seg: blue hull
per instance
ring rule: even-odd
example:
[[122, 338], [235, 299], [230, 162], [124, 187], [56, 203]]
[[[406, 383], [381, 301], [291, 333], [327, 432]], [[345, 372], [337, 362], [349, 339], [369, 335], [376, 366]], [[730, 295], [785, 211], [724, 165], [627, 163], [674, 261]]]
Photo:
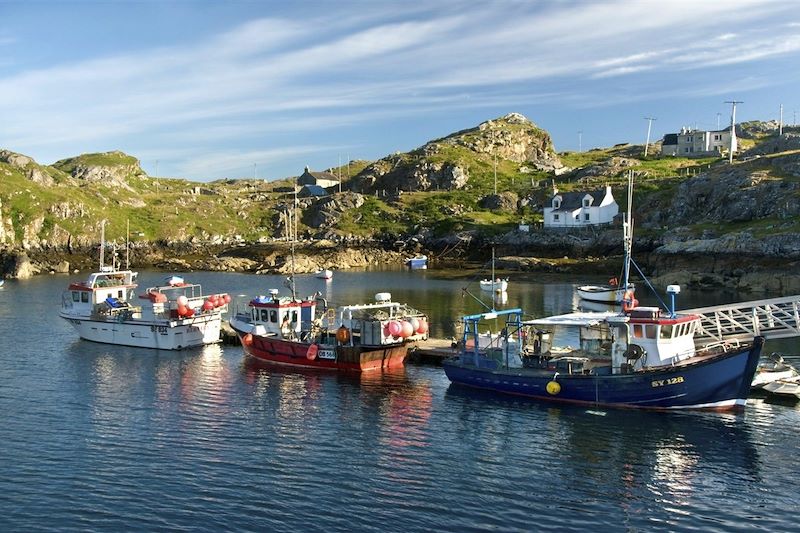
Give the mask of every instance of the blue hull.
[[495, 360], [481, 358], [476, 368], [472, 354], [448, 360], [443, 363], [446, 375], [453, 383], [505, 394], [519, 395], [547, 401], [643, 409], [730, 409], [741, 408], [745, 405], [764, 341], [763, 337], [756, 337], [752, 345], [738, 350], [661, 369], [617, 375], [569, 374], [557, 374], [552, 370], [525, 368], [499, 369]]

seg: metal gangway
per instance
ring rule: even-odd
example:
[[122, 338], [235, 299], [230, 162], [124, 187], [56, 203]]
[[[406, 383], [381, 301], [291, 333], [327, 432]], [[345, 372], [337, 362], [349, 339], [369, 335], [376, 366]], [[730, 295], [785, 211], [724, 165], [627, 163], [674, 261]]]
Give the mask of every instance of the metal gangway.
[[695, 334], [695, 341], [698, 346], [719, 342], [748, 341], [759, 335], [769, 339], [786, 338], [800, 336], [800, 295], [736, 303], [709, 307], [681, 310], [681, 313], [689, 313], [698, 315], [702, 318]]

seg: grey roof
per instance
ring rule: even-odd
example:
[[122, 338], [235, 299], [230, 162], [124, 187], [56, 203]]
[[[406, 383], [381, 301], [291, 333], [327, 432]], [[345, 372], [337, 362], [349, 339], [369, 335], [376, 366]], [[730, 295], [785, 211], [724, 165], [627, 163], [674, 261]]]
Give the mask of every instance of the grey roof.
[[599, 205], [602, 201], [606, 194], [606, 188], [588, 192], [575, 192], [559, 193], [551, 197], [550, 203], [552, 206], [552, 201], [555, 196], [561, 196], [562, 199], [560, 207], [554, 211], [571, 211], [582, 207], [583, 198], [588, 194], [592, 196], [594, 206]]
[[306, 197], [311, 196], [319, 197], [328, 195], [327, 191], [322, 187], [318, 185], [304, 185], [298, 193], [298, 196]]

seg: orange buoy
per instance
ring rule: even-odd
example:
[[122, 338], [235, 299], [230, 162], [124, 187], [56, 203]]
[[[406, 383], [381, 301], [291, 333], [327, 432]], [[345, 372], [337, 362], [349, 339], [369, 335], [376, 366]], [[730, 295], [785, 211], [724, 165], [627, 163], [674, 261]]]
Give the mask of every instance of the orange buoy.
[[347, 343], [350, 339], [350, 332], [348, 328], [343, 325], [337, 330], [336, 339], [342, 344]]
[[253, 335], [249, 333], [242, 337], [242, 341], [245, 346], [251, 346], [253, 343]]
[[622, 310], [627, 312], [634, 308], [639, 302], [634, 298], [634, 294], [633, 290], [627, 289], [624, 294], [622, 301]]

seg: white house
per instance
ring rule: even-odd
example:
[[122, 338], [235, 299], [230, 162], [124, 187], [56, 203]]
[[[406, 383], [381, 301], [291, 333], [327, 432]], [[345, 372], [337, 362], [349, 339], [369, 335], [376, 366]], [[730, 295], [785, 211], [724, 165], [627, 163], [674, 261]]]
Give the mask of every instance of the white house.
[[692, 130], [691, 128], [682, 128], [680, 133], [674, 134], [666, 134], [663, 139], [661, 151], [662, 155], [680, 156], [687, 157], [698, 156], [721, 155], [723, 152], [727, 153], [733, 140], [733, 151], [737, 152], [737, 140], [734, 132], [732, 140], [730, 129], [715, 131]]
[[316, 185], [325, 188], [335, 187], [339, 185], [339, 180], [332, 173], [324, 171], [320, 172], [312, 172], [306, 165], [304, 172], [297, 180], [297, 185], [301, 186], [308, 185]]
[[567, 228], [581, 227], [611, 223], [619, 211], [619, 207], [613, 196], [610, 185], [603, 189], [590, 192], [579, 192], [559, 193], [556, 189], [550, 201], [550, 207], [544, 207], [544, 228]]

